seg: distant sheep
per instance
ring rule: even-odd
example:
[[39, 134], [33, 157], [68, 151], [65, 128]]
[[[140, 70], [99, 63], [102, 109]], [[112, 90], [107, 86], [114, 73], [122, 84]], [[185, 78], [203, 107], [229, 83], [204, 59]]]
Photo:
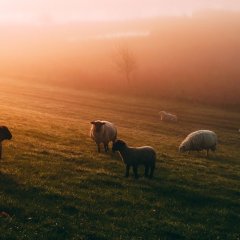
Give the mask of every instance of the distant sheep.
[[91, 122], [92, 125], [90, 131], [90, 136], [96, 143], [98, 148], [98, 152], [100, 152], [100, 144], [103, 143], [104, 145], [105, 152], [107, 152], [109, 150], [109, 146], [108, 145], [110, 141], [115, 142], [115, 141], [117, 137], [117, 130], [115, 126], [111, 122], [105, 121], [96, 120]]
[[193, 132], [186, 137], [184, 141], [180, 144], [179, 149], [180, 152], [192, 151], [196, 151], [207, 150], [207, 156], [210, 149], [213, 151], [217, 150], [216, 149], [217, 141], [217, 135], [213, 131], [207, 130], [199, 130], [194, 132]]
[[[151, 147], [150, 146], [136, 147], [137, 148], [132, 147], [128, 147], [126, 143], [125, 142], [121, 140], [117, 140], [113, 145], [113, 149], [112, 147], [113, 152], [118, 151], [120, 152], [121, 157], [123, 161], [126, 166], [126, 172], [125, 176], [128, 178], [129, 174], [130, 167], [133, 167], [133, 171], [135, 178], [138, 178], [138, 166], [140, 165], [144, 165], [145, 167], [145, 177], [153, 178], [153, 173], [154, 173], [156, 158], [156, 154], [155, 150]], [[149, 173], [149, 168], [150, 170], [150, 176]]]
[[5, 140], [10, 140], [12, 137], [12, 135], [8, 128], [5, 126], [0, 126], [0, 160], [2, 157], [2, 142]]
[[178, 121], [178, 119], [176, 115], [169, 113], [165, 111], [160, 111], [159, 114], [161, 118], [161, 121], [176, 122]]

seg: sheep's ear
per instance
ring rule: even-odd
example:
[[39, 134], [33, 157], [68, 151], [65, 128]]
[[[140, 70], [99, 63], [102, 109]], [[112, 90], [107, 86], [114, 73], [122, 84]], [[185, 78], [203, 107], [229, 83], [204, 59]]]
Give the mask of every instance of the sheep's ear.
[[126, 145], [126, 143], [122, 140], [117, 140], [118, 144], [122, 147]]
[[95, 121], [92, 121], [89, 123], [94, 124], [95, 124]]

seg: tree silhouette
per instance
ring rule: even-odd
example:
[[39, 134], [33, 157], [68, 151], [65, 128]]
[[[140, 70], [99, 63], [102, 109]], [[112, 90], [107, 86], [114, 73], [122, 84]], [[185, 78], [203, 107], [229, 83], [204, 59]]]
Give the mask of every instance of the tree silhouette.
[[134, 55], [129, 49], [128, 47], [122, 47], [118, 46], [116, 49], [116, 53], [114, 55], [114, 62], [120, 72], [125, 75], [127, 83], [130, 84], [131, 75], [134, 70], [136, 69], [137, 65], [136, 59]]

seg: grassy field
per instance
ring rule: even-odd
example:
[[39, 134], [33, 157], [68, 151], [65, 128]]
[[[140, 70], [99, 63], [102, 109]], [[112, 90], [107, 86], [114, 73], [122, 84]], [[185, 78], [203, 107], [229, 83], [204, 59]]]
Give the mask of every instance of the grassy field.
[[[0, 239], [52, 239], [145, 239], [240, 239], [240, 132], [240, 112], [201, 105], [193, 103], [186, 103], [121, 96], [40, 86], [30, 87], [26, 85], [11, 86], [3, 83], [1, 87], [0, 104], [0, 124], [9, 126], [14, 140], [4, 143], [3, 159], [0, 163], [0, 211], [8, 213], [10, 217], [0, 216]], [[140, 168], [141, 179], [124, 178], [124, 167], [117, 153], [97, 153], [96, 145], [89, 137], [90, 121], [95, 119], [105, 119], [115, 123], [118, 128], [119, 136], [132, 146], [151, 145], [157, 150], [157, 167], [154, 179], [150, 180], [142, 178], [144, 169]], [[210, 153], [208, 160], [205, 153], [179, 154], [178, 149], [179, 144], [188, 133], [198, 129], [210, 129], [217, 133], [219, 140], [217, 153]], [[180, 121], [175, 124], [161, 122], [157, 113], [161, 110], [167, 110], [178, 114]]]

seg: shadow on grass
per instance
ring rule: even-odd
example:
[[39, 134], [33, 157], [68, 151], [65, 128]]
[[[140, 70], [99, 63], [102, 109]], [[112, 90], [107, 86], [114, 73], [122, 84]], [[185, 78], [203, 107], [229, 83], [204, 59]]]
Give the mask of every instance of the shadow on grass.
[[71, 237], [71, 224], [67, 220], [63, 218], [63, 214], [70, 216], [78, 214], [78, 209], [70, 203], [72, 199], [68, 199], [65, 197], [58, 194], [47, 192], [43, 188], [33, 187], [18, 183], [17, 180], [10, 176], [0, 173], [0, 180], [1, 184], [0, 191], [0, 211], [6, 211], [12, 218], [11, 224], [0, 217], [1, 228], [9, 230], [5, 232], [7, 235], [1, 235], [1, 239], [8, 239], [8, 234], [14, 238], [15, 233], [19, 239], [24, 236], [32, 236], [37, 233], [39, 239], [67, 239]]
[[205, 151], [201, 151], [197, 152], [195, 151], [193, 151], [189, 153], [185, 153], [181, 154], [181, 156], [186, 158], [186, 160], [189, 159], [189, 160], [193, 158], [201, 159], [202, 160], [211, 162], [215, 162], [228, 165], [231, 164], [236, 164], [238, 163], [238, 159], [235, 159], [231, 156], [229, 156], [225, 154], [219, 153], [218, 151], [214, 152], [209, 152], [209, 156], [207, 156]]
[[[187, 230], [182, 228], [182, 223], [186, 226], [192, 224], [203, 225], [208, 232], [210, 238], [217, 238], [217, 232], [221, 235], [227, 229], [229, 236], [233, 236], [234, 232], [238, 231], [235, 222], [240, 222], [240, 217], [233, 213], [239, 211], [239, 204], [231, 199], [231, 196], [221, 195], [215, 195], [209, 188], [205, 190], [201, 188], [197, 189], [189, 180], [178, 182], [176, 178], [169, 180], [170, 170], [161, 168], [155, 178], [151, 180], [142, 178], [138, 180], [131, 178], [103, 176], [91, 177], [82, 183], [80, 181], [77, 190], [81, 188], [81, 184], [89, 186], [90, 190], [83, 189], [81, 193], [85, 194], [85, 198], [77, 198], [73, 195], [62, 195], [40, 187], [34, 187], [19, 183], [14, 177], [0, 173], [0, 180], [1, 184], [0, 193], [0, 211], [6, 211], [13, 217], [12, 224], [12, 230], [7, 231], [8, 236], [22, 236], [23, 239], [24, 234], [34, 238], [34, 233], [38, 233], [38, 239], [70, 239], [77, 235], [84, 236], [82, 239], [106, 239], [107, 235], [112, 240], [110, 230], [105, 227], [110, 225], [112, 221], [119, 228], [125, 221], [127, 225], [122, 227], [129, 227], [129, 220], [131, 219], [144, 225], [146, 223], [142, 219], [142, 212], [144, 208], [144, 214], [149, 214], [152, 208], [157, 209], [158, 202], [164, 202], [163, 207], [159, 209], [159, 213], [155, 215], [151, 215], [154, 225], [149, 226], [152, 232], [152, 236], [159, 236], [165, 239], [184, 239], [187, 233], [189, 238], [196, 239], [204, 239], [204, 237], [196, 227], [195, 232], [188, 233]], [[141, 225], [132, 232], [126, 232], [136, 238], [147, 235]], [[0, 229], [8, 229], [9, 223], [3, 222], [0, 218]], [[180, 225], [173, 227], [171, 223], [167, 222], [168, 216]], [[117, 237], [120, 232], [115, 232], [113, 236]], [[224, 218], [221, 212], [227, 211]], [[129, 219], [125, 215], [129, 214]], [[95, 191], [96, 188], [101, 190]]]

